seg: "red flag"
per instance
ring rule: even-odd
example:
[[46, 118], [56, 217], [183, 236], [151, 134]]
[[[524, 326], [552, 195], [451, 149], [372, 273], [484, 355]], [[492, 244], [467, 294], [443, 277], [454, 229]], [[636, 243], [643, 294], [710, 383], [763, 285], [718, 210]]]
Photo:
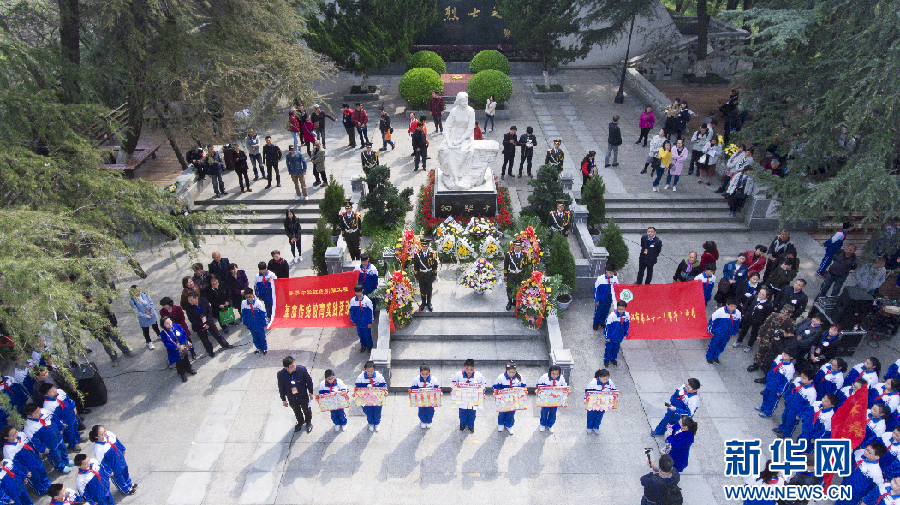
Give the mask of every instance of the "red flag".
[[[861, 388], [847, 398], [835, 412], [832, 417], [831, 424], [832, 430], [831, 439], [850, 439], [852, 448], [857, 447], [862, 441], [865, 435], [868, 418], [868, 384], [864, 384]], [[824, 483], [825, 489], [829, 486], [835, 473], [829, 473], [824, 476]]]
[[708, 324], [703, 290], [701, 281], [690, 281], [664, 284], [637, 285], [619, 284], [613, 285], [615, 299], [628, 302], [627, 311], [631, 315], [628, 339], [687, 339], [710, 338], [710, 334], [706, 332]]

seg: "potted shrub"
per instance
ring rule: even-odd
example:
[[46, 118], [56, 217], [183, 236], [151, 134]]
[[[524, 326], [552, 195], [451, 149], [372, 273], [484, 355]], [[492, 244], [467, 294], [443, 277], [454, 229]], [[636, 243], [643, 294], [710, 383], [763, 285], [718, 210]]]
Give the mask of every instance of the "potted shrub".
[[399, 91], [402, 97], [415, 109], [427, 109], [431, 94], [433, 90], [443, 91], [443, 82], [437, 72], [431, 68], [413, 68], [405, 73], [401, 79], [399, 85]]
[[325, 255], [328, 248], [332, 246], [329, 228], [327, 221], [323, 216], [317, 222], [316, 227], [314, 231], [313, 238], [312, 256], [313, 268], [317, 275], [327, 275], [327, 266], [325, 260]]
[[475, 108], [483, 108], [491, 94], [493, 94], [497, 103], [497, 108], [502, 110], [505, 106], [505, 102], [508, 101], [512, 93], [512, 84], [508, 75], [500, 71], [490, 69], [479, 72], [470, 79], [468, 85], [469, 103]]
[[570, 196], [565, 192], [561, 183], [558, 179], [558, 173], [555, 167], [548, 165], [543, 165], [538, 168], [537, 178], [528, 180], [528, 184], [533, 188], [532, 194], [528, 195], [528, 205], [524, 207], [521, 212], [522, 215], [528, 215], [537, 217], [541, 222], [545, 224], [549, 218], [550, 212], [556, 210], [557, 201], [561, 200], [565, 200], [567, 205], [571, 205], [572, 200]]
[[623, 239], [621, 230], [614, 220], [610, 219], [606, 228], [599, 241], [598, 245], [606, 248], [609, 255], [607, 262], [614, 265], [620, 269], [627, 264], [629, 255], [628, 248]]
[[599, 238], [600, 232], [598, 226], [605, 221], [605, 186], [602, 177], [597, 176], [590, 179], [584, 187], [582, 194], [582, 204], [587, 205], [588, 215], [588, 230], [595, 244]]
[[508, 76], [510, 72], [510, 64], [506, 56], [496, 50], [483, 50], [476, 54], [470, 63], [470, 73], [477, 74], [485, 70], [494, 70], [502, 72]]
[[336, 245], [340, 234], [340, 228], [339, 224], [340, 218], [340, 213], [345, 201], [344, 186], [336, 181], [332, 173], [329, 184], [326, 186], [322, 200], [319, 205], [321, 215], [331, 227], [331, 233], [333, 245]]
[[[569, 247], [569, 243], [567, 237], [559, 233], [555, 233], [550, 241], [550, 248], [549, 257], [545, 258], [547, 275], [560, 277], [563, 285], [567, 287], [575, 287], [577, 280], [575, 261]], [[561, 289], [555, 294], [558, 306], [563, 309], [567, 308], [572, 299], [569, 289]]]
[[424, 51], [419, 51], [410, 56], [407, 63], [407, 70], [419, 68], [429, 68], [440, 74], [445, 74], [447, 73], [445, 61], [436, 53], [432, 51], [422, 50]]

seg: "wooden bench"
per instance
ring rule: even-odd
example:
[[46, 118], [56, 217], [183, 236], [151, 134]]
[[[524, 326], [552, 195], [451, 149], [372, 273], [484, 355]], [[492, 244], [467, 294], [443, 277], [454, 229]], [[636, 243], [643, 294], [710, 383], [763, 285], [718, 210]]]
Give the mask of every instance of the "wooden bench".
[[[122, 171], [126, 179], [134, 179], [134, 171], [149, 158], [156, 159], [156, 151], [162, 146], [158, 145], [150, 146], [139, 146], [135, 149], [133, 158], [126, 164], [115, 163], [111, 164], [104, 164], [105, 168]], [[111, 150], [116, 153], [120, 150], [120, 146], [108, 146], [103, 149]]]

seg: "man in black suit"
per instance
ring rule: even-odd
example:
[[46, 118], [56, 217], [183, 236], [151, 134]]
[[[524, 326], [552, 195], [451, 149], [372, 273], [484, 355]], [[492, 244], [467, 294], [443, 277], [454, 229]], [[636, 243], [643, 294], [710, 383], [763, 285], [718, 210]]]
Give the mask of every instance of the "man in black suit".
[[191, 325], [192, 329], [200, 339], [207, 353], [211, 358], [216, 356], [209, 338], [210, 333], [213, 336], [223, 349], [228, 349], [233, 347], [223, 338], [217, 329], [211, 307], [206, 298], [200, 297], [195, 293], [190, 293], [187, 298], [189, 305], [184, 311]]
[[648, 227], [647, 234], [641, 237], [641, 251], [639, 257], [639, 269], [636, 284], [642, 284], [643, 282], [645, 270], [646, 270], [646, 284], [650, 284], [652, 279], [653, 271], [662, 247], [662, 242], [656, 235], [656, 229], [653, 227]]
[[503, 135], [503, 153], [504, 159], [501, 171], [501, 179], [505, 178], [507, 164], [509, 167], [509, 175], [513, 177], [513, 168], [516, 146], [518, 145], [517, 130], [516, 126], [511, 126], [509, 133]]
[[213, 261], [208, 264], [208, 270], [209, 274], [218, 276], [219, 280], [224, 280], [228, 275], [230, 271], [230, 263], [228, 258], [222, 258], [220, 252], [212, 252], [212, 259]]
[[420, 120], [417, 124], [415, 130], [412, 135], [412, 146], [414, 150], [414, 171], [418, 171], [420, 160], [422, 165], [422, 169], [426, 171], [427, 150], [429, 142], [424, 132], [423, 127], [424, 121]]
[[313, 393], [313, 385], [311, 377], [305, 367], [301, 365], [297, 365], [295, 360], [292, 356], [288, 356], [283, 359], [283, 369], [277, 373], [277, 379], [279, 395], [285, 407], [291, 407], [294, 412], [297, 422], [294, 431], [299, 433], [302, 424], [306, 424], [307, 433], [312, 432], [312, 413], [310, 407], [310, 397]]

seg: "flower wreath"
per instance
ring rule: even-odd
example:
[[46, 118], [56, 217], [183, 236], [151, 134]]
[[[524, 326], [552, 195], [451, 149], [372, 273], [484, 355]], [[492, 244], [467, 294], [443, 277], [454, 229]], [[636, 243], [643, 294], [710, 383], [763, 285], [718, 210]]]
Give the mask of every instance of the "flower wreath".
[[548, 306], [547, 295], [550, 290], [544, 286], [542, 271], [534, 271], [529, 279], [526, 280], [518, 290], [516, 294], [516, 302], [515, 313], [517, 318], [520, 319], [525, 326], [534, 329], [538, 329], [542, 324]]
[[388, 311], [391, 320], [390, 329], [393, 333], [398, 327], [402, 328], [408, 325], [411, 321], [413, 313], [413, 305], [415, 301], [413, 297], [414, 291], [407, 274], [401, 270], [397, 270], [390, 276], [384, 300], [388, 302]]

